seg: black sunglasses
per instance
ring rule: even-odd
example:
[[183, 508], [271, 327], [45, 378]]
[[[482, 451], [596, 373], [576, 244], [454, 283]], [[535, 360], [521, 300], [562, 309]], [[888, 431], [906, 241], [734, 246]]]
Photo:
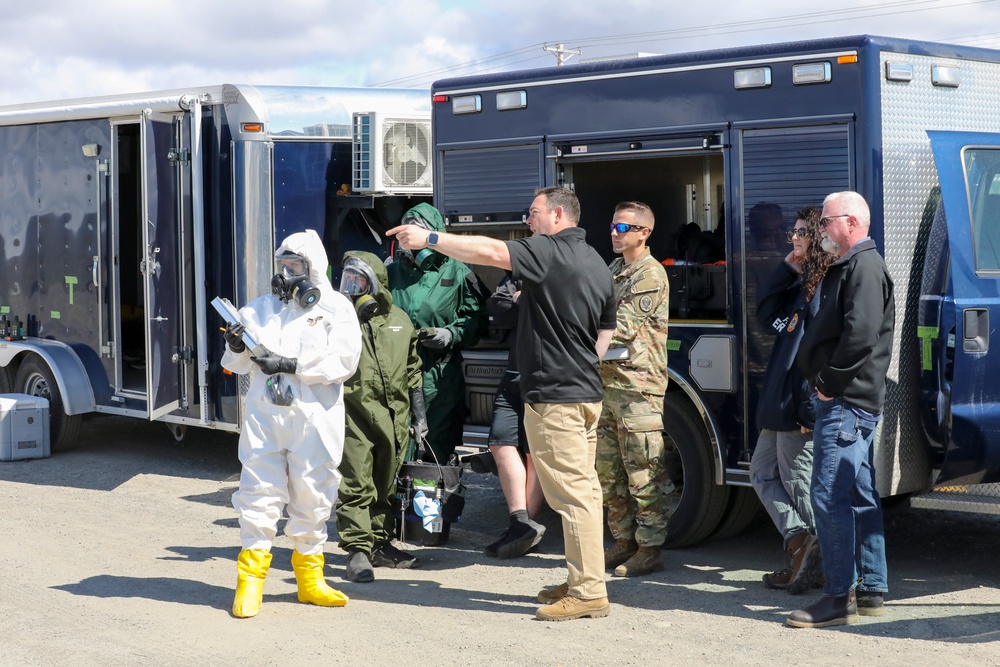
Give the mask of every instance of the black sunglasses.
[[648, 229], [647, 227], [636, 225], [631, 225], [624, 223], [613, 223], [609, 226], [611, 230], [620, 234], [624, 234], [630, 231], [637, 230]]
[[811, 232], [806, 228], [798, 228], [796, 229], [788, 230], [785, 235], [788, 242], [792, 242], [797, 235], [800, 238], [807, 239], [811, 236]]

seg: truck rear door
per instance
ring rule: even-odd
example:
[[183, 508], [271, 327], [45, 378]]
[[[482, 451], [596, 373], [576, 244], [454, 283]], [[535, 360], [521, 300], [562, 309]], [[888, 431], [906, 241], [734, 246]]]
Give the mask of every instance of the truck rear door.
[[925, 426], [940, 448], [941, 472], [937, 482], [958, 481], [965, 483], [991, 482], [1000, 479], [1000, 381], [1000, 337], [993, 333], [1000, 321], [1000, 134], [928, 131], [941, 187], [941, 202], [929, 242], [922, 288], [918, 330], [922, 347], [922, 390]]

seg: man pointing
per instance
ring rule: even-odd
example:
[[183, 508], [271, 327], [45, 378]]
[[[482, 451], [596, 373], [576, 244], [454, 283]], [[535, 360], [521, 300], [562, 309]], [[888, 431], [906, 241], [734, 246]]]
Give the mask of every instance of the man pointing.
[[505, 242], [488, 237], [432, 232], [415, 225], [404, 225], [388, 230], [404, 248], [416, 251], [427, 247], [464, 262], [507, 269], [522, 285], [516, 345], [516, 364], [521, 373], [521, 390], [525, 403], [524, 429], [546, 501], [562, 518], [568, 574], [566, 583], [541, 591], [536, 619], [554, 621], [606, 616], [611, 612], [604, 580], [602, 494], [595, 468], [597, 423], [601, 413], [603, 390], [597, 363], [604, 354], [616, 327], [616, 309], [610, 272], [598, 253], [586, 243], [586, 232], [578, 227], [580, 208], [575, 193], [563, 188], [548, 188], [537, 190], [526, 220], [534, 236]]

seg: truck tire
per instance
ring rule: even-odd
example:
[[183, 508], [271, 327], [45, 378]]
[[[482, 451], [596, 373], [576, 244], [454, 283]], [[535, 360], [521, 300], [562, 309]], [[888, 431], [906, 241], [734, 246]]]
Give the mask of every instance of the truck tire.
[[737, 535], [745, 529], [756, 517], [762, 506], [756, 493], [752, 487], [734, 486], [730, 488], [730, 497], [722, 519], [710, 539], [715, 540], [726, 539]]
[[49, 402], [50, 436], [51, 451], [64, 451], [75, 446], [82, 419], [80, 415], [66, 415], [59, 388], [51, 371], [45, 361], [36, 354], [29, 354], [21, 363], [17, 371], [14, 382], [15, 392], [47, 398]]
[[714, 460], [710, 447], [710, 440], [702, 420], [689, 400], [679, 392], [668, 392], [664, 398], [664, 433], [668, 459], [667, 466], [679, 494], [675, 493], [674, 511], [668, 526], [667, 537], [663, 547], [678, 548], [692, 545], [707, 539], [719, 524], [726, 509], [730, 491], [729, 487], [716, 485], [714, 481]]
[[14, 393], [14, 382], [15, 378], [10, 366], [0, 368], [0, 394], [7, 394]]

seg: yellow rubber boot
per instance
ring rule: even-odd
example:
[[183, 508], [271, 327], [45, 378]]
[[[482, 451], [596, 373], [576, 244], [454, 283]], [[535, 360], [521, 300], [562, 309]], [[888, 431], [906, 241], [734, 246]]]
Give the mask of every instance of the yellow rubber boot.
[[254, 549], [246, 549], [241, 551], [238, 557], [238, 578], [232, 612], [235, 617], [242, 618], [247, 618], [255, 616], [261, 608], [264, 582], [272, 559], [271, 551]]
[[298, 598], [300, 602], [322, 606], [337, 607], [345, 606], [349, 599], [346, 595], [331, 587], [325, 582], [324, 573], [324, 554], [305, 555], [293, 550], [291, 562], [298, 586]]

